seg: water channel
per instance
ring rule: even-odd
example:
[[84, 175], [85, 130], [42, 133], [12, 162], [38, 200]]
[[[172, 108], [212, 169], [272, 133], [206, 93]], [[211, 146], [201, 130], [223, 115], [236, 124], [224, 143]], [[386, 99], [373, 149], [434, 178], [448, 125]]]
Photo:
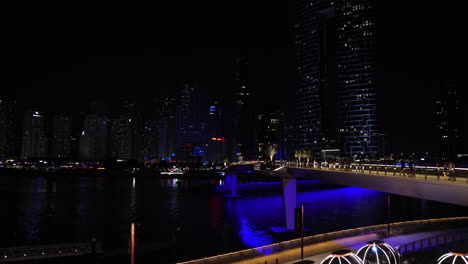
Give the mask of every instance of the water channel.
[[[0, 184], [0, 247], [78, 242], [89, 241], [94, 237], [103, 242], [105, 257], [98, 263], [130, 263], [130, 246], [135, 244], [135, 264], [156, 263], [170, 263], [209, 256], [273, 243], [298, 236], [273, 234], [268, 229], [285, 225], [280, 182], [256, 183], [244, 183], [239, 186], [239, 194], [243, 195], [243, 199], [226, 199], [222, 180], [178, 179], [163, 179], [156, 177], [109, 176], [102, 177], [74, 176], [53, 177], [35, 176], [1, 176]], [[297, 203], [311, 203], [305, 207], [305, 227], [310, 229], [309, 235], [355, 227], [386, 223], [388, 218], [386, 193], [359, 188], [325, 184], [317, 181], [299, 181]], [[391, 195], [390, 217], [392, 222], [420, 219], [467, 215], [465, 207], [395, 195]], [[80, 263], [77, 259], [70, 258], [59, 260], [33, 263]], [[134, 229], [132, 242], [131, 237], [132, 222]]]

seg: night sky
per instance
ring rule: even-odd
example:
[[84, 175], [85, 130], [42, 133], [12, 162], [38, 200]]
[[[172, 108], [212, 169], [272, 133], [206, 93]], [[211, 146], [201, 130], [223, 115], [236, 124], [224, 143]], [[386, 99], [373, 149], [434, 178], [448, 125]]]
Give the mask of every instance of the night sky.
[[[17, 99], [23, 106], [38, 106], [50, 111], [85, 111], [88, 100], [99, 99], [117, 101], [121, 96], [131, 93], [148, 98], [164, 93], [173, 94], [183, 80], [193, 80], [212, 97], [231, 94], [233, 59], [241, 47], [247, 47], [249, 54], [249, 85], [253, 90], [260, 109], [275, 108], [291, 109], [294, 103], [295, 65], [292, 28], [294, 23], [293, 1], [276, 2], [252, 1], [219, 1], [215, 3], [196, 1], [161, 3], [154, 1], [147, 3], [108, 1], [29, 1], [5, 1], [0, 8], [2, 42], [1, 67], [2, 96]], [[377, 34], [379, 82], [377, 87], [379, 117], [383, 130], [389, 134], [393, 151], [437, 151], [433, 119], [435, 98], [439, 94], [443, 80], [457, 79], [459, 90], [465, 99], [467, 82], [465, 76], [467, 56], [465, 36], [467, 21], [462, 8], [447, 4], [443, 6], [429, 1], [386, 1], [376, 1], [378, 7]], [[467, 101], [464, 108], [468, 111]]]

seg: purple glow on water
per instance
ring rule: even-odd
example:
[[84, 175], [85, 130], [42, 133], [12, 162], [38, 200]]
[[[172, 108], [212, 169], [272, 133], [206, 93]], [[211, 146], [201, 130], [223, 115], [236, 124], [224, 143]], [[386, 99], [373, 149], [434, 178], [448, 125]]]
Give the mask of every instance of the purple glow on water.
[[[0, 186], [0, 210], [10, 217], [0, 219], [1, 247], [16, 245], [66, 243], [90, 240], [95, 235], [108, 249], [127, 254], [131, 222], [136, 222], [137, 256], [139, 245], [151, 248], [149, 262], [140, 259], [139, 263], [172, 263], [176, 253], [179, 261], [204, 257], [278, 242], [286, 238], [270, 233], [270, 227], [285, 227], [281, 183], [245, 183], [239, 185], [238, 192], [243, 199], [224, 199], [226, 186], [215, 186], [211, 180], [170, 180], [154, 178], [138, 178], [134, 188], [132, 177], [65, 177], [61, 178], [21, 177], [11, 177]], [[309, 229], [311, 234], [321, 233], [387, 222], [387, 194], [361, 188], [330, 185], [315, 181], [298, 182], [297, 206], [304, 202], [311, 204], [305, 206], [305, 227]], [[397, 221], [465, 215], [464, 207], [399, 196], [391, 196], [391, 220]], [[172, 241], [178, 227], [177, 248], [154, 248], [150, 246]], [[117, 259], [115, 263], [124, 263], [125, 258]]]

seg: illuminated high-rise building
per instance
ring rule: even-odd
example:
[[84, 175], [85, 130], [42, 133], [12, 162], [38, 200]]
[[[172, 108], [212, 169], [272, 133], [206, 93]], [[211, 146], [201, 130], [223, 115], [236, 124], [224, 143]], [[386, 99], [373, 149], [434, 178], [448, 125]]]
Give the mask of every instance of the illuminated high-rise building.
[[111, 119], [111, 157], [116, 159], [127, 160], [131, 159], [131, 151], [128, 134], [129, 134], [129, 127], [127, 123], [129, 121], [121, 118]]
[[50, 156], [53, 158], [61, 158], [66, 159], [71, 158], [71, 150], [72, 128], [72, 121], [70, 116], [62, 114], [54, 116], [52, 124], [52, 130], [51, 147]]
[[344, 155], [358, 157], [369, 157], [379, 153], [379, 135], [376, 116], [376, 66], [375, 17], [374, 2], [369, 0], [336, 1], [326, 0], [297, 0], [297, 17], [295, 41], [299, 78], [296, 93], [296, 128], [297, 147], [311, 149], [317, 151], [339, 147]]
[[142, 131], [143, 127], [142, 120], [140, 113], [138, 110], [136, 98], [132, 97], [125, 97], [121, 105], [121, 113], [119, 118], [112, 120], [111, 133], [111, 156], [118, 159], [127, 160], [131, 159], [141, 161], [143, 160], [142, 143]]
[[143, 160], [147, 160], [154, 159], [159, 160], [159, 153], [158, 122], [153, 120], [146, 120], [145, 123], [143, 131]]
[[9, 158], [18, 156], [18, 144], [19, 142], [17, 134], [16, 109], [16, 102], [12, 101], [8, 101], [0, 98], [0, 158]]
[[454, 81], [447, 81], [444, 86], [443, 93], [436, 101], [436, 120], [439, 133], [440, 147], [440, 152], [443, 158], [453, 161], [456, 159], [457, 154], [463, 154], [463, 122], [459, 121], [463, 119], [463, 113], [461, 97], [457, 90], [457, 83]]
[[210, 103], [208, 111], [207, 130], [206, 129], [208, 138], [205, 144], [206, 161], [213, 162], [219, 162], [224, 160], [227, 156], [226, 149], [226, 140], [222, 126], [223, 120], [223, 115], [221, 105], [218, 100], [215, 100]]
[[39, 111], [33, 110], [27, 110], [25, 112], [22, 131], [22, 137], [21, 158], [47, 158], [48, 140], [46, 135], [45, 126], [45, 120], [44, 113]]
[[80, 136], [79, 149], [79, 156], [81, 160], [93, 161], [96, 160], [103, 160], [107, 158], [107, 139], [108, 121], [106, 117], [98, 115], [92, 114], [86, 116], [83, 122], [83, 128]]
[[169, 158], [176, 153], [176, 100], [173, 98], [168, 96], [164, 96], [157, 99], [156, 104], [158, 108], [157, 110], [158, 130], [158, 154], [160, 158], [165, 159]]
[[235, 59], [233, 84], [234, 88], [235, 96], [232, 131], [230, 137], [230, 156], [231, 160], [236, 160], [243, 159], [243, 160], [256, 159], [257, 153], [255, 138], [255, 135], [252, 135], [252, 129], [255, 124], [255, 112], [253, 111], [252, 92], [248, 80], [248, 56], [247, 51], [244, 47]]
[[188, 160], [192, 160], [202, 158], [204, 157], [203, 149], [206, 139], [206, 119], [204, 118], [203, 111], [204, 102], [200, 96], [199, 88], [194, 84], [188, 82], [183, 84], [180, 94], [179, 101], [176, 107], [176, 145], [179, 159]]
[[271, 149], [274, 149], [273, 159], [284, 159], [285, 151], [285, 132], [284, 113], [280, 111], [276, 111], [274, 112], [270, 112], [258, 115], [257, 122], [257, 137], [258, 159], [270, 159]]

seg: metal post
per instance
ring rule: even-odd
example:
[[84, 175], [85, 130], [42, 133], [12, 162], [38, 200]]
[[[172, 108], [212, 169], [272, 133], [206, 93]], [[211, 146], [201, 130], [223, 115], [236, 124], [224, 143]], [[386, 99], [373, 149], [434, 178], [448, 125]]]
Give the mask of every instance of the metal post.
[[310, 203], [301, 203], [301, 260], [303, 260], [304, 254], [304, 248], [303, 250], [304, 244], [304, 205], [310, 205]]
[[390, 197], [391, 196], [387, 195], [387, 223], [388, 221], [387, 229], [388, 234], [387, 232], [387, 234], [390, 238]]
[[303, 240], [304, 234], [304, 204], [301, 204], [301, 260], [303, 260], [303, 248], [304, 244]]

